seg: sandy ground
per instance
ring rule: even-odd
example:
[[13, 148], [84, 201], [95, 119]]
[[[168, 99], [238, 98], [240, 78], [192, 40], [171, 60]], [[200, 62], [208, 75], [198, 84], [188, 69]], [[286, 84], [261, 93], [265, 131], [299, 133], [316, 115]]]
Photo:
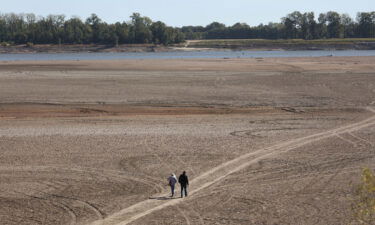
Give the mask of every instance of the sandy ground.
[[[236, 59], [90, 61], [60, 62], [0, 62], [0, 224], [268, 224], [349, 224], [352, 218], [351, 206], [355, 187], [360, 179], [361, 167], [374, 168], [375, 124], [375, 57], [323, 57], [294, 59]], [[188, 198], [169, 198], [166, 178], [172, 172], [178, 174], [185, 169], [191, 181]]]

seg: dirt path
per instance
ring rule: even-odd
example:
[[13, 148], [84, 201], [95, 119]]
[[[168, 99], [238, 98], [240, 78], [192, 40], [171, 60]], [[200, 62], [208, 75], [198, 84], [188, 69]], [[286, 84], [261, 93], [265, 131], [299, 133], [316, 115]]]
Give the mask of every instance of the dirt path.
[[[191, 189], [190, 196], [194, 195], [195, 193], [199, 192], [213, 184], [222, 180], [229, 175], [239, 171], [265, 158], [275, 155], [287, 152], [307, 144], [335, 136], [340, 136], [340, 134], [349, 133], [375, 124], [375, 116], [372, 116], [364, 120], [327, 131], [288, 141], [269, 147], [245, 154], [239, 157], [218, 166], [204, 173], [193, 180], [190, 185]], [[110, 216], [103, 220], [94, 221], [93, 225], [106, 224], [104, 225], [110, 224], [123, 225], [128, 224], [138, 219], [151, 213], [169, 206], [173, 206], [183, 202], [183, 199], [172, 199], [166, 202], [153, 198], [138, 203], [130, 207], [124, 209]], [[374, 108], [368, 108], [369, 111], [375, 112]], [[165, 196], [167, 192], [159, 194]]]

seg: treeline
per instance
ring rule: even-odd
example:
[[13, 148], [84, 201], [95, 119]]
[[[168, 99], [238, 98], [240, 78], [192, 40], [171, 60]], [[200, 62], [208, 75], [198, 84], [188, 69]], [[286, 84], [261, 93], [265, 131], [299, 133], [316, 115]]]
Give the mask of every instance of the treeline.
[[280, 23], [270, 23], [266, 25], [261, 24], [257, 26], [251, 27], [245, 23], [237, 23], [232, 26], [227, 26], [221, 23], [213, 22], [205, 27], [201, 26], [184, 26], [181, 29], [187, 39], [304, 39], [309, 40], [314, 39], [337, 38], [375, 38], [375, 12], [361, 12], [357, 14], [356, 20], [352, 19], [348, 14], [341, 14], [331, 11], [326, 13], [322, 13], [316, 18], [314, 12], [309, 12], [303, 13], [296, 11], [282, 18]]
[[296, 11], [282, 18], [280, 23], [270, 23], [266, 25], [261, 24], [257, 26], [252, 27], [245, 23], [237, 23], [231, 26], [227, 26], [218, 22], [214, 22], [206, 26], [185, 26], [181, 28], [177, 28], [171, 27], [160, 21], [154, 22], [149, 17], [143, 17], [138, 13], [133, 13], [128, 22], [109, 24], [101, 20], [97, 15], [93, 14], [84, 21], [75, 17], [67, 19], [64, 15], [50, 15], [46, 17], [38, 17], [33, 14], [15, 14], [13, 13], [0, 15], [0, 42], [14, 44], [109, 44], [113, 45], [124, 44], [141, 44], [148, 43], [169, 45], [168, 44], [182, 43], [185, 39], [305, 39], [309, 40], [314, 39], [337, 38], [375, 38], [375, 12], [359, 12], [355, 20], [351, 18], [348, 14], [341, 14], [332, 11], [325, 13], [321, 13], [317, 18], [313, 12], [309, 12], [303, 13]]
[[134, 13], [131, 17], [130, 22], [118, 22], [113, 24], [109, 24], [101, 20], [97, 15], [93, 14], [83, 22], [81, 19], [74, 17], [66, 20], [65, 15], [50, 15], [46, 17], [38, 17], [33, 14], [17, 14], [12, 13], [0, 15], [0, 42], [14, 44], [89, 44], [93, 43], [98, 44], [109, 44], [114, 45], [130, 43], [136, 44], [143, 43], [165, 44], [164, 45], [183, 42], [185, 40], [184, 35], [179, 29], [171, 27], [160, 21], [154, 22], [149, 17], [143, 17], [138, 13]]

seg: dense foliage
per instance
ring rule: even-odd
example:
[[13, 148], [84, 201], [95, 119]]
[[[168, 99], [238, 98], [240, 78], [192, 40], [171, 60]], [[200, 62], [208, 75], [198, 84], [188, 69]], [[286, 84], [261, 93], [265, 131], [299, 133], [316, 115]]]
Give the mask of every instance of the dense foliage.
[[362, 12], [357, 14], [356, 20], [353, 20], [348, 14], [341, 14], [332, 11], [320, 14], [316, 20], [314, 12], [301, 13], [301, 12], [296, 11], [282, 18], [280, 23], [270, 23], [266, 25], [261, 24], [255, 27], [251, 27], [245, 23], [237, 23], [232, 26], [227, 26], [217, 22], [213, 22], [205, 27], [199, 26], [186, 26], [181, 28], [187, 39], [304, 39], [309, 40], [313, 39], [336, 38], [375, 38], [375, 12]]
[[179, 29], [170, 27], [160, 21], [156, 22], [151, 21], [148, 17], [143, 17], [137, 13], [132, 14], [130, 22], [118, 22], [114, 24], [109, 24], [101, 20], [97, 15], [93, 14], [84, 22], [80, 19], [75, 17], [66, 20], [65, 16], [61, 15], [52, 15], [45, 17], [37, 17], [33, 14], [10, 14], [0, 15], [0, 42], [20, 44], [82, 44], [80, 43], [88, 44], [92, 43], [99, 44], [110, 44], [115, 45], [129, 43], [143, 43], [166, 44], [179, 43], [184, 41], [184, 35]]
[[206, 26], [185, 26], [181, 28], [173, 28], [160, 21], [154, 22], [149, 17], [143, 17], [138, 13], [134, 13], [131, 17], [129, 22], [109, 24], [101, 20], [97, 15], [93, 14], [84, 21], [75, 17], [66, 19], [64, 15], [52, 15], [45, 17], [38, 17], [33, 14], [4, 14], [0, 15], [0, 42], [4, 43], [19, 44], [89, 44], [93, 43], [98, 44], [109, 44], [114, 45], [132, 43], [144, 43], [163, 44], [165, 45], [183, 42], [185, 39], [305, 39], [309, 40], [314, 39], [337, 38], [375, 38], [375, 12], [359, 12], [355, 21], [348, 14], [341, 14], [332, 11], [320, 14], [316, 20], [313, 12], [303, 13], [296, 11], [282, 18], [280, 23], [270, 23], [266, 25], [261, 24], [257, 26], [252, 27], [244, 23], [237, 23], [231, 26], [227, 26], [221, 23], [214, 22]]

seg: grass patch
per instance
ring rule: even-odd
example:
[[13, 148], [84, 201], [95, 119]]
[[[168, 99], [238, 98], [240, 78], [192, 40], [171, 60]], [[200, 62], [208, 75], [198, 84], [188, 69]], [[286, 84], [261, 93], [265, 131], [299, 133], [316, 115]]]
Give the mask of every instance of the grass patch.
[[354, 214], [354, 220], [352, 224], [373, 225], [375, 224], [375, 177], [373, 173], [370, 169], [366, 168], [362, 170], [362, 182], [358, 187], [356, 191], [356, 197], [352, 206]]

